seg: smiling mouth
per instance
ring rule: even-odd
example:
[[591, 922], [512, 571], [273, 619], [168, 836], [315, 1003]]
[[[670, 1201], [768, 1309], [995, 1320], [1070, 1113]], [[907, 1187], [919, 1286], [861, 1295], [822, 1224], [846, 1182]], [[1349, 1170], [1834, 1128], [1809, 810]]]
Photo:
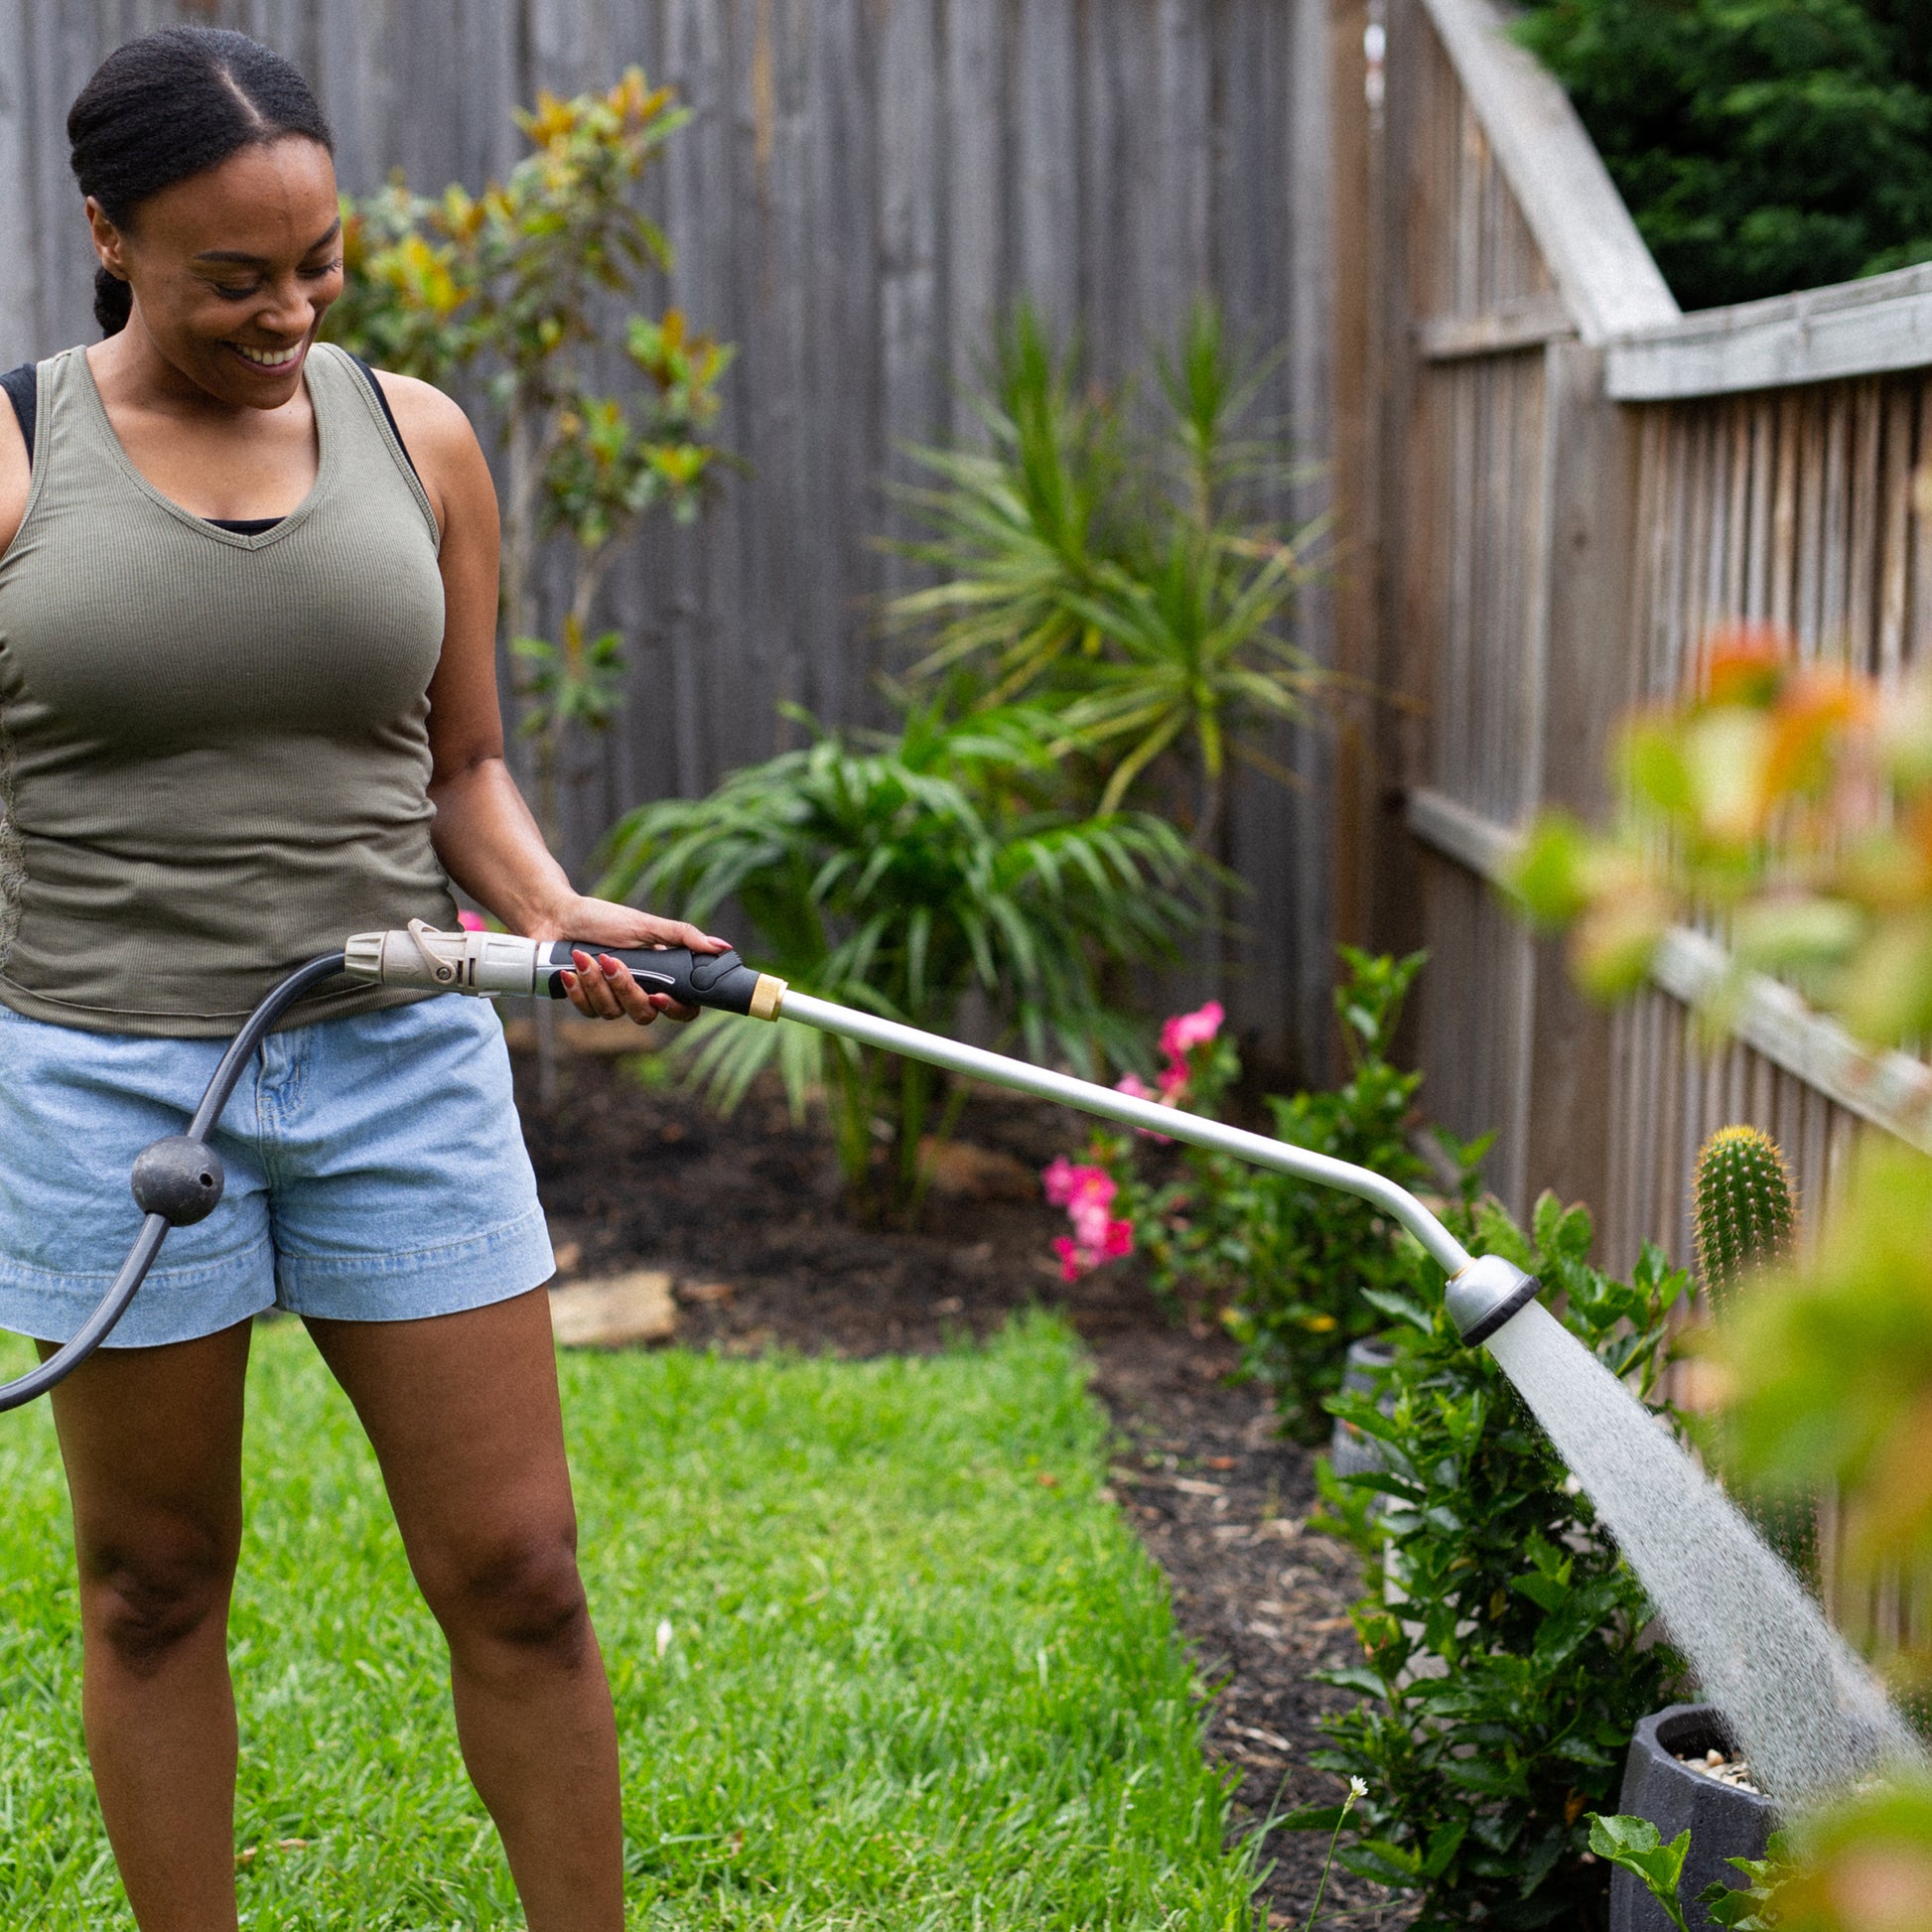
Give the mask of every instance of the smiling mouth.
[[266, 349], [230, 342], [223, 345], [255, 367], [272, 372], [285, 370], [294, 365], [301, 355], [303, 344], [299, 343], [285, 349]]

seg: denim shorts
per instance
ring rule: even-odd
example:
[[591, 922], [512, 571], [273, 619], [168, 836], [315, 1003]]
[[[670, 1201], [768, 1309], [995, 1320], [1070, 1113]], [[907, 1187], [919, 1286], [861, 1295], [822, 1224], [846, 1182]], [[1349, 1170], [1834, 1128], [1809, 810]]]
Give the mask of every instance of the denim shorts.
[[[554, 1269], [547, 1230], [514, 1106], [507, 1052], [492, 1003], [464, 997], [445, 996], [273, 1033], [240, 1079], [211, 1139], [227, 1173], [222, 1200], [203, 1223], [175, 1229], [107, 1346], [150, 1346], [207, 1335], [276, 1306], [308, 1316], [378, 1321], [432, 1316], [488, 1305], [540, 1286]], [[102, 1034], [30, 1020], [0, 1005], [0, 1327], [49, 1341], [66, 1341], [100, 1300], [141, 1224], [128, 1184], [133, 1158], [149, 1141], [184, 1130], [225, 1042]]]

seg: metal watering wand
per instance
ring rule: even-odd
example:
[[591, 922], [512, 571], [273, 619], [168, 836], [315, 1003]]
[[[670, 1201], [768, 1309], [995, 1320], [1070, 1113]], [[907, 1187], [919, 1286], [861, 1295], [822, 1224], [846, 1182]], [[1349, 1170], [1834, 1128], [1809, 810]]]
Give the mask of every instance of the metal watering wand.
[[[1472, 1257], [1431, 1211], [1405, 1188], [1367, 1169], [807, 995], [745, 965], [735, 952], [698, 956], [682, 948], [615, 951], [640, 984], [687, 1004], [775, 1023], [781, 1017], [848, 1039], [1205, 1148], [1369, 1200], [1410, 1231], [1449, 1277], [1445, 1301], [1463, 1342], [1483, 1344], [1537, 1296], [1539, 1282], [1498, 1255]], [[126, 1311], [172, 1228], [201, 1221], [218, 1204], [225, 1180], [220, 1160], [207, 1140], [243, 1069], [264, 1037], [301, 995], [339, 974], [387, 987], [487, 997], [561, 997], [574, 950], [613, 953], [612, 947], [475, 931], [446, 932], [415, 919], [407, 928], [359, 934], [289, 975], [262, 1000], [224, 1053], [185, 1133], [153, 1142], [135, 1161], [130, 1187], [144, 1218], [131, 1250], [99, 1305], [73, 1337], [32, 1371], [0, 1387], [0, 1412], [19, 1407], [52, 1389], [99, 1346]]]

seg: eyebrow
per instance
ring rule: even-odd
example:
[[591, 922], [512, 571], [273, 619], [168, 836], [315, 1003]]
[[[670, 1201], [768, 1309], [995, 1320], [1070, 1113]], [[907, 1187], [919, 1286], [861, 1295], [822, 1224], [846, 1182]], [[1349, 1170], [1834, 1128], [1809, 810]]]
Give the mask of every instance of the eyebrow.
[[[261, 267], [269, 265], [268, 259], [242, 251], [226, 250], [202, 251], [192, 258], [197, 262], [219, 263]], [[343, 228], [340, 216], [326, 231], [302, 251], [305, 257], [337, 237]]]

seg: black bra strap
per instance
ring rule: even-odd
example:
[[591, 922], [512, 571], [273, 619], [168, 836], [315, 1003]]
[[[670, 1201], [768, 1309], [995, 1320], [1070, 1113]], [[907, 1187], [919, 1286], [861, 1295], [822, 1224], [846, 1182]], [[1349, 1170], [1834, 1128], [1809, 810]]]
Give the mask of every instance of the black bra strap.
[[0, 389], [4, 389], [19, 422], [26, 445], [30, 467], [34, 451], [37, 416], [37, 366], [32, 363], [24, 363], [0, 375]]
[[351, 360], [367, 382], [379, 405], [405, 461], [420, 483], [420, 476], [404, 441], [388, 398], [372, 366], [361, 357], [348, 352]]

